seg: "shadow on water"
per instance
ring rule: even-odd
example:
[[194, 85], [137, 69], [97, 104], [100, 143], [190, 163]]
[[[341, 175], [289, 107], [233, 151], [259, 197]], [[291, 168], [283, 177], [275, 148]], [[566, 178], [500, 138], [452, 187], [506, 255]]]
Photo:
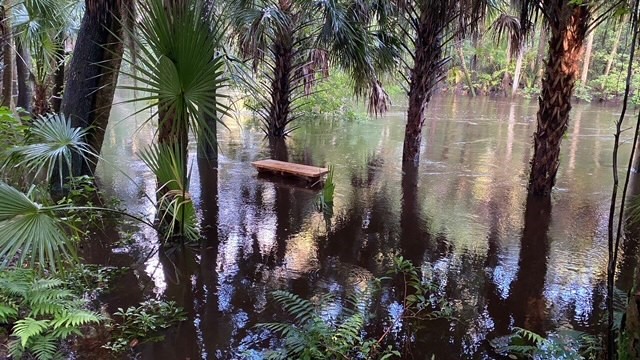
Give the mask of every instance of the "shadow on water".
[[[536, 104], [485, 99], [434, 98], [419, 168], [401, 168], [404, 109], [394, 109], [386, 118], [357, 122], [327, 119], [305, 122], [289, 139], [270, 142], [252, 125], [219, 131], [220, 165], [198, 161], [191, 187], [201, 223], [203, 240], [193, 248], [176, 249], [155, 256], [119, 287], [109, 307], [151, 296], [133, 283], [150, 283], [154, 294], [178, 302], [189, 313], [189, 320], [169, 333], [163, 343], [145, 345], [143, 359], [217, 359], [260, 358], [251, 348], [273, 346], [266, 333], [255, 328], [254, 324], [283, 319], [269, 294], [283, 288], [308, 299], [326, 293], [337, 294], [339, 304], [344, 295], [362, 287], [373, 277], [384, 275], [394, 254], [406, 257], [434, 281], [440, 294], [450, 300], [458, 320], [435, 322], [413, 339], [411, 353], [418, 360], [435, 354], [436, 359], [495, 359], [487, 342], [510, 333], [515, 325], [543, 333], [567, 326], [597, 334], [602, 331], [602, 313], [600, 306], [606, 261], [606, 221], [610, 181], [608, 128], [616, 114], [604, 108], [576, 106], [576, 121], [569, 130], [567, 145], [563, 150], [557, 190], [549, 202], [526, 197], [526, 184]], [[315, 207], [318, 192], [290, 182], [258, 177], [249, 162], [268, 157], [315, 165], [334, 165], [336, 190], [332, 217], [328, 223]], [[390, 305], [397, 294], [386, 292], [370, 302], [382, 319], [371, 328], [380, 331], [391, 317]], [[629, 235], [624, 244], [620, 281], [621, 288], [629, 287], [628, 269], [633, 268], [636, 243]], [[94, 251], [96, 261], [103, 257], [119, 263], [135, 263], [143, 253], [116, 253], [106, 249]], [[136, 140], [122, 144], [119, 136], [111, 142], [113, 156], [121, 161], [136, 152]], [[153, 177], [134, 163], [130, 171], [139, 184], [153, 183]], [[140, 236], [137, 243], [143, 250], [155, 244], [151, 236]], [[108, 184], [119, 190], [118, 176], [107, 172]], [[114, 135], [126, 133], [123, 129], [112, 129]]]

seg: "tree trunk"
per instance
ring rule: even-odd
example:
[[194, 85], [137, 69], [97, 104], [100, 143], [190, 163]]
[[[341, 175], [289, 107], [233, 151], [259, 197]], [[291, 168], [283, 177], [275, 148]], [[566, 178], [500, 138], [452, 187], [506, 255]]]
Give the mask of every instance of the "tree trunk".
[[[214, 112], [213, 116], [203, 113], [200, 114], [203, 116], [204, 122], [209, 128], [205, 129], [204, 136], [200, 136], [198, 139], [198, 149], [197, 153], [199, 159], [207, 160], [212, 167], [217, 168], [218, 164], [218, 154], [217, 131], [217, 119], [218, 115]], [[214, 15], [214, 8], [215, 4], [214, 0], [206, 0], [202, 2], [203, 10], [203, 17], [206, 19], [211, 19]], [[217, 92], [213, 92], [211, 95], [211, 99], [212, 103], [217, 103], [219, 100], [217, 96]], [[215, 30], [210, 27], [211, 33]]]
[[35, 115], [43, 115], [50, 112], [51, 108], [48, 99], [48, 89], [46, 84], [37, 82], [35, 85], [35, 99], [33, 111]]
[[593, 44], [595, 33], [595, 29], [590, 32], [588, 36], [583, 59], [583, 64], [581, 76], [581, 82], [583, 86], [586, 86], [588, 81], [588, 74], [590, 66]]
[[516, 64], [513, 80], [512, 82], [511, 97], [514, 97], [519, 87], [523, 64], [525, 49], [521, 48], [520, 48], [517, 55]]
[[456, 48], [461, 63], [461, 67], [463, 72], [472, 97], [475, 97], [476, 95], [475, 89], [474, 89], [470, 74], [467, 68], [463, 50], [461, 42]]
[[286, 128], [291, 116], [292, 72], [293, 58], [294, 54], [293, 47], [293, 40], [290, 33], [282, 32], [275, 40], [273, 47], [273, 52], [275, 57], [274, 70], [271, 88], [271, 102], [269, 111], [268, 128], [268, 135], [271, 137], [282, 137], [286, 136], [287, 132]]
[[534, 72], [534, 82], [529, 86], [537, 86], [541, 81], [544, 69], [544, 66], [543, 66], [547, 48], [548, 48], [547, 38], [548, 34], [548, 30], [543, 26], [540, 33], [537, 56], [535, 61]]
[[1, 105], [7, 107], [12, 108], [13, 103], [12, 99], [13, 93], [13, 69], [14, 65], [13, 60], [14, 60], [13, 51], [13, 35], [12, 37], [10, 18], [8, 12], [5, 6], [0, 7], [1, 14], [0, 23], [0, 35], [2, 38], [3, 43], [2, 47], [3, 55], [3, 76], [2, 83], [3, 87], [2, 96], [2, 101]]
[[21, 41], [17, 41], [16, 47], [17, 53], [16, 63], [17, 81], [18, 89], [17, 106], [23, 109], [28, 113], [32, 113], [32, 106], [33, 92], [30, 79], [31, 71], [31, 58], [29, 50], [22, 45]]
[[[121, 24], [122, 5], [121, 0], [114, 1], [108, 0], [86, 0], [86, 10], [82, 21], [71, 62], [69, 66], [69, 74], [61, 106], [61, 112], [69, 119], [74, 127], [91, 128], [87, 141], [93, 148], [95, 152], [99, 154], [110, 112], [123, 50], [123, 45], [118, 38], [122, 38], [122, 28]], [[87, 162], [75, 157], [73, 163], [74, 175], [91, 175], [95, 169], [97, 159], [91, 159]]]
[[534, 154], [531, 164], [529, 187], [530, 194], [541, 196], [550, 194], [555, 182], [557, 171], [559, 167], [560, 147], [563, 136], [568, 126], [572, 95], [576, 79], [579, 72], [579, 63], [582, 53], [582, 47], [586, 34], [588, 24], [589, 12], [585, 6], [573, 6], [570, 15], [551, 28], [551, 38], [549, 44], [549, 57], [542, 83], [542, 90], [539, 100], [539, 109], [537, 115], [537, 129], [534, 135]]
[[62, 44], [58, 50], [57, 57], [59, 62], [56, 69], [54, 76], [54, 85], [52, 91], [52, 98], [51, 103], [52, 109], [54, 113], [60, 113], [61, 109], [63, 93], [65, 77], [65, 55], [64, 44]]
[[433, 90], [441, 74], [443, 61], [442, 56], [441, 32], [443, 27], [439, 25], [437, 11], [422, 10], [415, 38], [415, 63], [410, 72], [409, 99], [403, 151], [403, 163], [412, 163], [416, 166], [419, 162], [422, 134], [422, 130], [425, 120], [425, 112], [432, 95]]
[[614, 61], [615, 61], [621, 38], [623, 30], [625, 27], [621, 25], [620, 25], [617, 30], [616, 35], [612, 48], [610, 55], [608, 58], [604, 73], [605, 76], [608, 76], [611, 70]]

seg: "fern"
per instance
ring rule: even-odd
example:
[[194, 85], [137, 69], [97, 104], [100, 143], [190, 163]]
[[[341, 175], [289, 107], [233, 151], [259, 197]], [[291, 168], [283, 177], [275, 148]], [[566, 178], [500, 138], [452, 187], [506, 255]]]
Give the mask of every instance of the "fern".
[[30, 338], [43, 333], [49, 326], [50, 320], [38, 320], [28, 317], [27, 318], [16, 321], [13, 330], [13, 335], [19, 338], [22, 346], [25, 347]]
[[[50, 277], [42, 277], [32, 270], [26, 269], [14, 269], [0, 273], [0, 323], [12, 325], [11, 341], [9, 343], [9, 350], [13, 358], [19, 359], [25, 356], [32, 356], [39, 360], [48, 360], [59, 358], [59, 349], [62, 341], [74, 335], [82, 336], [81, 327], [90, 324], [101, 322], [101, 317], [96, 313], [86, 310], [86, 301], [62, 287], [66, 284], [62, 280]], [[22, 313], [24, 318], [19, 318]]]

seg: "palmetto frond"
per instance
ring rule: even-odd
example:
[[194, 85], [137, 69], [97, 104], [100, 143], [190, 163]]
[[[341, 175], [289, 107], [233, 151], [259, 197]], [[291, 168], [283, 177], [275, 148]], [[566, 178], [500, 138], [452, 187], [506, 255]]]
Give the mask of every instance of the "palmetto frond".
[[55, 272], [63, 262], [74, 260], [75, 254], [73, 244], [66, 233], [64, 225], [55, 214], [55, 212], [67, 210], [66, 206], [58, 206], [48, 207], [35, 202], [25, 194], [0, 181], [0, 267], [4, 267], [14, 262], [18, 265], [28, 264], [35, 268], [47, 268]]
[[[226, 97], [221, 90], [228, 84], [224, 72], [225, 58], [216, 50], [222, 45], [224, 30], [221, 23], [216, 22], [212, 28], [203, 18], [198, 0], [195, 4], [177, 4], [175, 8], [166, 9], [162, 0], [144, 0], [138, 5], [139, 19], [134, 29], [127, 30], [127, 35], [134, 44], [136, 56], [122, 60], [129, 64], [132, 71], [120, 71], [137, 82], [133, 85], [124, 85], [119, 88], [133, 90], [144, 95], [126, 102], [139, 102], [145, 104], [137, 113], [147, 112], [159, 105], [163, 111], [154, 110], [152, 118], [163, 112], [171, 114], [170, 118], [162, 118], [158, 120], [161, 128], [166, 122], [172, 122], [171, 127], [190, 130], [199, 137], [212, 136], [201, 114], [205, 114], [222, 122], [221, 117], [227, 114], [229, 109], [221, 100]], [[216, 102], [212, 98], [212, 94], [216, 94]]]
[[44, 174], [50, 180], [54, 174], [54, 170], [58, 171], [57, 176], [60, 181], [64, 179], [63, 175], [64, 171], [72, 175], [72, 156], [78, 156], [86, 160], [89, 155], [96, 156], [84, 140], [89, 129], [73, 128], [64, 115], [52, 114], [45, 116], [41, 116], [35, 120], [31, 128], [27, 145], [19, 146], [9, 150], [10, 159], [15, 166], [25, 168], [35, 175]]
[[167, 237], [181, 235], [191, 240], [195, 240], [199, 237], [195, 209], [189, 191], [190, 178], [189, 174], [185, 174], [187, 167], [185, 163], [186, 156], [178, 144], [163, 144], [161, 145], [153, 145], [140, 153], [140, 157], [156, 176], [158, 180], [158, 202], [157, 207], [161, 224], [168, 224], [166, 231]]

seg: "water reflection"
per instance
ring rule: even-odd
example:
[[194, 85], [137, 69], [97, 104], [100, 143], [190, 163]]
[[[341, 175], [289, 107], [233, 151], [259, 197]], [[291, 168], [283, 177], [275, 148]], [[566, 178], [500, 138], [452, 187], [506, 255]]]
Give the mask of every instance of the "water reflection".
[[[256, 323], [280, 319], [281, 313], [268, 294], [276, 289], [288, 289], [308, 299], [331, 291], [339, 296], [328, 312], [339, 308], [344, 295], [361, 288], [373, 277], [384, 273], [392, 256], [398, 254], [410, 259], [438, 284], [441, 293], [452, 301], [459, 321], [436, 322], [414, 339], [411, 352], [417, 359], [435, 354], [437, 359], [494, 358], [487, 341], [519, 326], [542, 332], [565, 326], [593, 332], [601, 331], [602, 312], [599, 307], [606, 265], [606, 224], [611, 140], [608, 136], [614, 115], [608, 108], [576, 106], [559, 173], [558, 188], [550, 202], [526, 198], [526, 184], [536, 107], [534, 103], [447, 97], [434, 99], [429, 118], [419, 168], [401, 168], [404, 109], [395, 108], [389, 116], [364, 122], [324, 119], [306, 122], [285, 142], [269, 143], [251, 121], [243, 120], [241, 125], [230, 123], [230, 130], [219, 129], [219, 165], [199, 161], [193, 170], [191, 191], [198, 208], [204, 239], [196, 248], [158, 254], [146, 263], [151, 278], [155, 293], [178, 302], [190, 315], [189, 322], [167, 335], [165, 343], [148, 345], [142, 355], [148, 359], [236, 359], [244, 356], [260, 358], [251, 348], [273, 345], [267, 334], [253, 327]], [[317, 193], [292, 182], [258, 177], [249, 163], [266, 156], [316, 165], [335, 165], [336, 190], [333, 219], [328, 225], [314, 207]], [[127, 166], [138, 187], [129, 186], [117, 173], [105, 171], [104, 184], [130, 196], [126, 205], [134, 209], [149, 210], [138, 195], [151, 176], [134, 158], [143, 140], [122, 141], [127, 129], [111, 129], [107, 152]], [[371, 311], [385, 315], [385, 322], [372, 325], [372, 331], [380, 330], [388, 321], [395, 295], [385, 291], [379, 299], [366, 299]], [[138, 234], [136, 246], [143, 250], [153, 246], [156, 239], [145, 233]], [[119, 288], [136, 299], [148, 294]], [[631, 254], [636, 246], [628, 241], [623, 252]], [[149, 282], [138, 275], [133, 281]]]

